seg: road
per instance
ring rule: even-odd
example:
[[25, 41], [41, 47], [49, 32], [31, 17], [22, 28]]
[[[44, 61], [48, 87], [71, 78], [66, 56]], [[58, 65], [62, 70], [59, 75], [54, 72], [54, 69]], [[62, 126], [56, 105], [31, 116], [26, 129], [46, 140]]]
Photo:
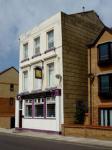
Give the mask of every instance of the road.
[[79, 144], [66, 142], [56, 141], [47, 140], [38, 138], [25, 137], [14, 135], [0, 133], [0, 150], [100, 150], [98, 149], [105, 150], [111, 150], [111, 147], [110, 149], [108, 148], [100, 147], [96, 146], [92, 146]]

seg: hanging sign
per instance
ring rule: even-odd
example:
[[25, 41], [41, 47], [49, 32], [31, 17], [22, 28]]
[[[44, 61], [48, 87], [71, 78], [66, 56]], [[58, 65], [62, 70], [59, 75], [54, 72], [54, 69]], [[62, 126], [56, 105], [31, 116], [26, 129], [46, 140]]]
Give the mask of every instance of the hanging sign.
[[40, 79], [42, 79], [42, 68], [38, 67], [36, 67], [35, 70], [35, 78]]

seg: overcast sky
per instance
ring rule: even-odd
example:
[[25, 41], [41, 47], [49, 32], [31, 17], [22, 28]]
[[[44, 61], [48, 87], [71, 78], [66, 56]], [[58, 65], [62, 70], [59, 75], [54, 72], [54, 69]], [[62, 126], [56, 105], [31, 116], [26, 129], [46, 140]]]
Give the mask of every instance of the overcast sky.
[[112, 0], [0, 0], [0, 71], [6, 68], [12, 66], [16, 66], [14, 67], [18, 68], [19, 58], [19, 46], [18, 42], [19, 34], [28, 30], [37, 25], [43, 20], [44, 20], [53, 15], [59, 11], [63, 11], [67, 13], [74, 13], [81, 12], [82, 10], [82, 5], [83, 7], [84, 5], [86, 10], [95, 10], [106, 25], [110, 27], [112, 26]]

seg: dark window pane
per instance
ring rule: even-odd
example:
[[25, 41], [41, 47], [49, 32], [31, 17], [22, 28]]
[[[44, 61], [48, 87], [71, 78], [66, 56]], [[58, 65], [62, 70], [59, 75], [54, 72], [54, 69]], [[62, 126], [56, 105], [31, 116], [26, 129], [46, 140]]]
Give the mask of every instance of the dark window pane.
[[14, 91], [14, 84], [10, 84], [10, 91]]
[[109, 92], [109, 76], [102, 76], [101, 79], [101, 92]]
[[26, 115], [26, 117], [32, 117], [32, 105], [26, 105], [26, 111], [25, 109]]
[[108, 60], [109, 58], [108, 47], [109, 49], [108, 44], [103, 44], [105, 45], [101, 45], [99, 48], [100, 53], [99, 51], [99, 57], [101, 61]]
[[43, 104], [39, 104], [41, 105], [35, 105], [35, 117], [43, 117]]
[[55, 104], [47, 104], [47, 117], [55, 117]]

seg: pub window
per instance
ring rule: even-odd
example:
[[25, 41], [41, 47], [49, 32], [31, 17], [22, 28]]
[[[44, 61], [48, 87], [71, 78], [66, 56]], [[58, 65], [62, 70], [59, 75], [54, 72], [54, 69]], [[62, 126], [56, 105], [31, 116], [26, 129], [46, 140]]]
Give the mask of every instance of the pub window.
[[40, 117], [38, 118], [44, 117], [44, 102], [42, 98], [37, 98], [39, 99], [34, 100], [34, 106], [35, 110], [34, 108], [35, 112], [34, 115], [35, 113], [34, 117]]
[[99, 53], [98, 65], [103, 66], [107, 65], [112, 63], [112, 43], [110, 42], [106, 42], [108, 43], [105, 43], [98, 45], [98, 53], [99, 51], [98, 55]]
[[112, 74], [108, 74], [104, 75], [100, 75], [99, 78], [99, 96], [106, 98], [107, 96], [107, 98], [111, 98], [112, 96]]
[[32, 100], [25, 100], [25, 117], [32, 117]]
[[111, 126], [112, 128], [112, 109], [109, 109], [103, 108], [99, 110], [99, 119], [100, 117], [99, 124], [101, 126]]
[[10, 84], [10, 91], [14, 91], [14, 84]]
[[50, 98], [46, 98], [46, 113], [48, 118], [55, 118], [56, 114], [56, 107], [55, 109], [56, 106], [55, 101], [55, 97], [48, 97]]

